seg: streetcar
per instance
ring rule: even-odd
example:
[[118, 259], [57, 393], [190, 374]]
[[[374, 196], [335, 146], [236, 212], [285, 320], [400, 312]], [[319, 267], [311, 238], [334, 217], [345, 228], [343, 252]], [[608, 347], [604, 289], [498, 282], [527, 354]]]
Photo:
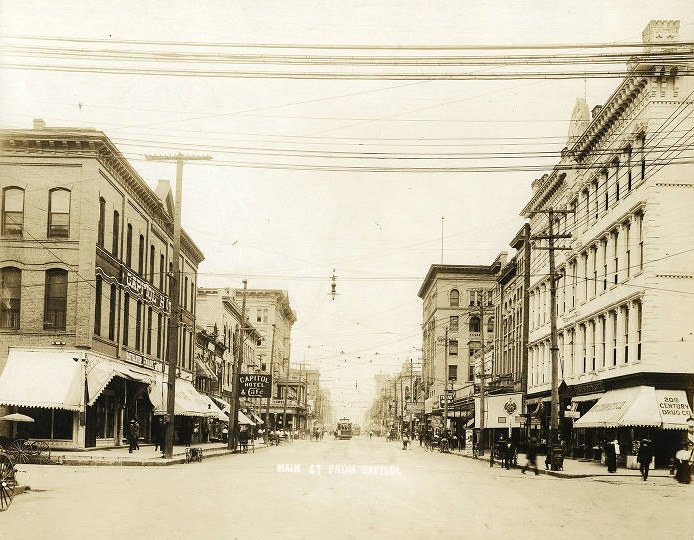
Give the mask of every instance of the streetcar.
[[352, 438], [352, 423], [350, 419], [346, 418], [341, 418], [337, 424], [336, 434], [336, 438], [343, 440]]

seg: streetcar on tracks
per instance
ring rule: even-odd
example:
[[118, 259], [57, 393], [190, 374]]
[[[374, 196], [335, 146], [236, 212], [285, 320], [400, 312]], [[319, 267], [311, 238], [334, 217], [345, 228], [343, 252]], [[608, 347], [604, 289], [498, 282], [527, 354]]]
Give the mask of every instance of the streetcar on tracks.
[[348, 418], [342, 418], [337, 421], [336, 438], [343, 440], [351, 439], [353, 434], [352, 421]]

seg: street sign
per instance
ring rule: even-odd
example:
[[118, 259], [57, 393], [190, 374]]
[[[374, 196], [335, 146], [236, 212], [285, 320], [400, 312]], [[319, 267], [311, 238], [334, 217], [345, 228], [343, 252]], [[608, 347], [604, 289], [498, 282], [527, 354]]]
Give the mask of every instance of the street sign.
[[[448, 396], [448, 405], [452, 405], [454, 400], [454, 396], [452, 392], [449, 391]], [[444, 397], [443, 395], [439, 395], [439, 405], [440, 407], [444, 407]]]
[[564, 415], [566, 418], [579, 419], [581, 415], [579, 411], [566, 410], [565, 412], [564, 410]]
[[271, 396], [272, 380], [272, 375], [256, 374], [240, 374], [238, 379], [239, 391], [240, 396], [246, 398], [266, 398]]

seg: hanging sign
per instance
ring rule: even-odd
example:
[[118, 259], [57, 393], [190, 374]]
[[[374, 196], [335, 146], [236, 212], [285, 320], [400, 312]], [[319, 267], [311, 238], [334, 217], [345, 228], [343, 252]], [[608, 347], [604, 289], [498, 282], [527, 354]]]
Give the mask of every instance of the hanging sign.
[[240, 374], [238, 377], [239, 396], [247, 398], [266, 398], [271, 396], [272, 380], [272, 376], [263, 374]]

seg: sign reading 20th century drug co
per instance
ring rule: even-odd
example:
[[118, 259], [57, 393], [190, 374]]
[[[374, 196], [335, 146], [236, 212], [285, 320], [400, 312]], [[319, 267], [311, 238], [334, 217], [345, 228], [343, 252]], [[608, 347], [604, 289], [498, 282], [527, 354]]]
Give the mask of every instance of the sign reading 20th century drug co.
[[240, 374], [238, 380], [240, 396], [248, 398], [266, 398], [271, 396], [272, 380], [272, 375], [256, 374]]

